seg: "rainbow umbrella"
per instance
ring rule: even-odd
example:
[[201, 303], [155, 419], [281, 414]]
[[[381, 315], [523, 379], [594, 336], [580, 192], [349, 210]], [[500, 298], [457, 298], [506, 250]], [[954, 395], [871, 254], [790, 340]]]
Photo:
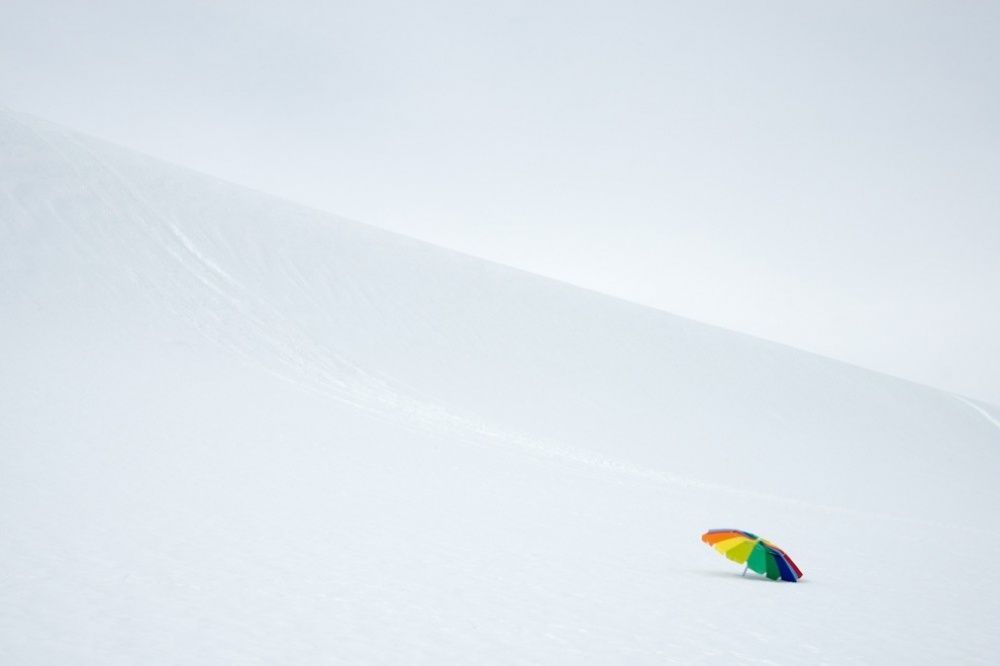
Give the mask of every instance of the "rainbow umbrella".
[[787, 554], [775, 545], [756, 535], [745, 531], [730, 529], [713, 529], [702, 535], [701, 539], [732, 561], [745, 564], [744, 576], [748, 568], [773, 580], [782, 580], [796, 583], [803, 575], [801, 571]]

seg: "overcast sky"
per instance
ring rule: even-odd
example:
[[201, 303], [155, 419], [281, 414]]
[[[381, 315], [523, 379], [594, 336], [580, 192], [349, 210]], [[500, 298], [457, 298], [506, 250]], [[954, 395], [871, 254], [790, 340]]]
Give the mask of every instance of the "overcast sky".
[[236, 182], [436, 243], [657, 307], [1000, 404], [1000, 2], [933, 2], [484, 2], [191, 2], [4, 0], [0, 12], [0, 105], [34, 114]]

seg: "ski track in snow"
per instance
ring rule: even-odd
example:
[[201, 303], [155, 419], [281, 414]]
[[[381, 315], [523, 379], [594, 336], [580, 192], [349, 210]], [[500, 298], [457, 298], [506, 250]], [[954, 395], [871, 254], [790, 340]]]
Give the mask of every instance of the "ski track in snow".
[[1000, 431], [1000, 422], [995, 418], [986, 410], [970, 400], [962, 396], [955, 394], [951, 394], [955, 399], [971, 408], [979, 414]]
[[[908, 520], [914, 524], [941, 529], [969, 529], [960, 526], [910, 519], [897, 515], [874, 512], [862, 512], [831, 505], [821, 505], [772, 494], [762, 493], [675, 475], [586, 451], [555, 442], [542, 440], [520, 433], [509, 432], [471, 416], [459, 415], [437, 405], [408, 396], [391, 388], [392, 380], [376, 380], [353, 363], [331, 352], [337, 365], [349, 367], [356, 380], [348, 384], [331, 373], [316, 385], [296, 380], [287, 373], [273, 373], [292, 383], [352, 406], [362, 408], [386, 420], [403, 424], [441, 435], [457, 434], [511, 447], [546, 458], [560, 460], [642, 480], [711, 492], [720, 492], [743, 498], [814, 509], [825, 512], [866, 515], [870, 518], [889, 521]], [[263, 338], [278, 340], [274, 333], [266, 331], [267, 322], [253, 316], [246, 289], [172, 223], [159, 219], [185, 252], [179, 252], [173, 242], [161, 241], [159, 245], [200, 282], [221, 295], [243, 315]], [[109, 172], [142, 210], [151, 211], [153, 207], [128, 185], [128, 180], [99, 157], [88, 151], [95, 161]], [[296, 354], [286, 349], [280, 354], [301, 366], [322, 367], [328, 364], [318, 356], [295, 359]], [[963, 399], [958, 398], [981, 413], [994, 424], [1000, 427], [985, 411]], [[314, 340], [307, 347], [328, 350]], [[242, 358], [250, 358], [246, 352], [240, 352]], [[147, 213], [144, 218], [159, 217]], [[272, 305], [268, 310], [278, 312]]]
[[[391, 388], [392, 380], [377, 380], [350, 361], [331, 352], [337, 365], [349, 367], [356, 379], [349, 384], [331, 374], [316, 386], [295, 379], [287, 373], [273, 373], [287, 381], [352, 406], [359, 407], [395, 423], [403, 416], [403, 423], [437, 434], [465, 434], [494, 443], [499, 443], [541, 456], [608, 471], [642, 480], [713, 492], [722, 492], [738, 497], [815, 509], [825, 512], [864, 515], [874, 519], [889, 521], [905, 520], [926, 527], [971, 531], [971, 528], [932, 521], [917, 520], [887, 513], [858, 511], [832, 505], [825, 505], [679, 476], [586, 451], [555, 442], [542, 440], [520, 433], [509, 432], [471, 416], [455, 414], [440, 406], [408, 396]], [[186, 253], [181, 255], [170, 242], [160, 242], [161, 246], [202, 283], [223, 296], [243, 315], [252, 318], [245, 288], [171, 222], [160, 219]], [[102, 159], [77, 142], [80, 147], [115, 178], [141, 208], [152, 212], [152, 206], [130, 186], [128, 180]], [[316, 356], [294, 360], [300, 366], [321, 367], [327, 363]], [[959, 396], [954, 396], [981, 414], [1000, 430], [1000, 424], [983, 409]], [[275, 335], [264, 330], [267, 325], [262, 319], [252, 319], [258, 333], [269, 339], [277, 339]], [[309, 347], [330, 350], [311, 340]], [[218, 284], [211, 276], [218, 277], [226, 286]], [[286, 350], [284, 356], [296, 356]]]
[[[298, 380], [286, 373], [272, 373], [295, 385], [356, 407], [360, 407], [390, 421], [398, 421], [401, 414], [405, 424], [438, 434], [459, 434], [506, 445], [547, 458], [557, 459], [643, 480], [715, 492], [723, 492], [742, 497], [810, 507], [830, 512], [849, 511], [838, 507], [815, 505], [784, 497], [754, 492], [679, 476], [598, 455], [564, 445], [502, 430], [471, 417], [452, 413], [436, 405], [409, 397], [391, 389], [387, 383], [373, 381], [354, 364], [338, 357], [339, 364], [350, 367], [362, 381], [349, 385], [340, 380], [328, 380], [316, 386]], [[268, 339], [276, 340], [263, 320], [254, 317], [248, 303], [247, 290], [173, 223], [156, 214], [149, 202], [143, 198], [117, 170], [79, 141], [74, 141], [75, 146], [83, 151], [112, 176], [133, 201], [147, 228], [154, 228], [149, 220], [154, 219], [169, 232], [169, 237], [158, 241], [158, 245], [201, 283], [220, 295], [249, 321], [259, 335]], [[322, 360], [314, 358], [294, 359], [297, 365], [323, 366]], [[899, 519], [895, 516], [870, 514], [874, 517], [890, 520]], [[247, 353], [235, 349], [244, 360], [251, 357]], [[74, 160], [61, 153], [68, 164], [75, 164]], [[282, 356], [295, 356], [285, 351]]]
[[[377, 378], [319, 342], [302, 339], [292, 346], [287, 345], [275, 332], [293, 330], [295, 325], [280, 314], [280, 309], [252, 297], [245, 287], [174, 223], [158, 214], [154, 208], [113, 165], [72, 135], [65, 138], [109, 174], [131, 201], [132, 213], [123, 211], [112, 193], [98, 193], [108, 209], [117, 211], [123, 218], [138, 217], [159, 247], [200, 283], [222, 297], [239, 314], [258, 339], [270, 340], [273, 350], [286, 366], [310, 369], [313, 374], [324, 367], [312, 381], [305, 381], [289, 373], [264, 365], [266, 372], [302, 389], [364, 410], [383, 419], [438, 434], [461, 434], [494, 443], [501, 443], [542, 457], [561, 460], [648, 481], [821, 510], [825, 512], [859, 514], [882, 520], [909, 520], [914, 524], [940, 528], [957, 527], [938, 522], [907, 519], [899, 515], [875, 512], [861, 512], [832, 505], [817, 504], [783, 496], [757, 492], [676, 475], [524, 434], [508, 431], [469, 415], [459, 415], [431, 402], [414, 398], [392, 387], [395, 382], [390, 378]], [[59, 154], [68, 165], [79, 173], [77, 162], [43, 134], [29, 126], [24, 125]], [[1000, 430], [1000, 423], [983, 408], [956, 394], [955, 399], [970, 407]], [[262, 365], [252, 351], [227, 342], [229, 349], [248, 362]], [[344, 368], [353, 379], [345, 381]], [[263, 309], [268, 313], [264, 317], [256, 313]], [[313, 351], [303, 356], [303, 349]], [[297, 282], [305, 285], [300, 275]]]

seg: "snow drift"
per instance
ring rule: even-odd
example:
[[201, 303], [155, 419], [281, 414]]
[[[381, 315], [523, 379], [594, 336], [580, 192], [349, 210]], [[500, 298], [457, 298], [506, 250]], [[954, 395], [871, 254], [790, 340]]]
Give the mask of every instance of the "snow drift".
[[[779, 663], [993, 662], [1000, 651], [996, 512], [1000, 505], [1000, 409], [994, 407], [486, 262], [281, 201], [16, 114], [0, 113], [0, 586], [0, 658], [5, 663], [682, 663], [745, 660]], [[806, 574], [798, 586], [746, 578], [698, 541], [702, 530], [731, 526], [760, 533], [788, 550]]]

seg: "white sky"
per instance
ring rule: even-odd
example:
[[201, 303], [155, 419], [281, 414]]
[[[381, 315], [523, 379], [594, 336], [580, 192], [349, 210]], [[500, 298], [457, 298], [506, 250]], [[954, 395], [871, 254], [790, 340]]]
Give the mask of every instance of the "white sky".
[[236, 182], [427, 240], [650, 305], [1000, 404], [1000, 2], [499, 2], [192, 2], [5, 0], [0, 8], [0, 103]]

